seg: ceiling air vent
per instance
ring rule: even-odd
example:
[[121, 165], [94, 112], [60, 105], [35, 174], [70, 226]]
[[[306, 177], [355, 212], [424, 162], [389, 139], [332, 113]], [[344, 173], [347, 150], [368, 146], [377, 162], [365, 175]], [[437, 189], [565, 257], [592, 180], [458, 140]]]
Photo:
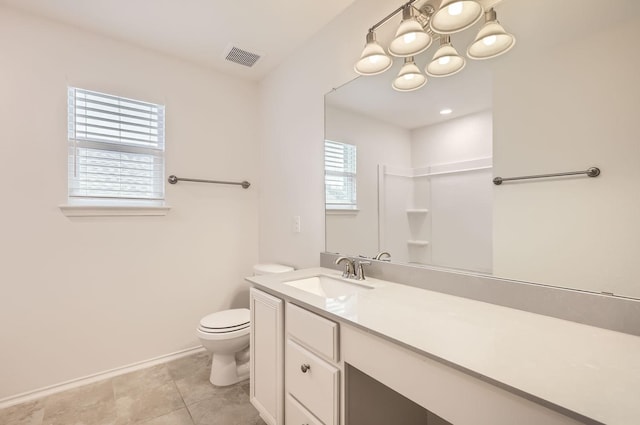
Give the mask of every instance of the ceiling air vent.
[[249, 52], [234, 46], [229, 46], [225, 52], [225, 60], [237, 63], [244, 66], [251, 67], [262, 57], [258, 54]]

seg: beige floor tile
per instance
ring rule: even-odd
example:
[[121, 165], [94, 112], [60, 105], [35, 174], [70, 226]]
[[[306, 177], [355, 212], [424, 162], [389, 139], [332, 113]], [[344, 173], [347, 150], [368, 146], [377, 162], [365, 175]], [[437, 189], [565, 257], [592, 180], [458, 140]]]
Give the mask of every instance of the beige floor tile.
[[0, 425], [195, 425], [265, 425], [249, 401], [249, 381], [226, 387], [215, 387], [209, 381], [211, 355], [206, 351], [165, 364], [156, 366], [78, 388], [52, 395], [43, 399], [0, 410]]
[[213, 385], [209, 380], [209, 369], [202, 369], [196, 373], [175, 381], [176, 385], [184, 400], [185, 404], [190, 405], [209, 398], [218, 397], [237, 399], [244, 397], [242, 384], [238, 384], [224, 387], [218, 387]]
[[133, 372], [113, 378], [113, 387], [116, 398], [123, 394], [126, 395], [144, 391], [148, 388], [156, 388], [171, 383], [172, 379], [166, 364], [161, 364], [152, 367]]
[[0, 424], [21, 425], [41, 425], [43, 420], [44, 412], [44, 400], [37, 400], [30, 402], [24, 403], [3, 409], [0, 409]]
[[52, 395], [44, 399], [44, 410], [43, 425], [115, 425], [116, 416], [115, 402], [111, 380], [107, 380]]
[[204, 351], [172, 361], [172, 362], [167, 363], [167, 367], [173, 379], [177, 380], [185, 378], [194, 374], [202, 372], [204, 370], [210, 371], [212, 356], [210, 352]]
[[83, 407], [75, 409], [60, 411], [50, 415], [45, 412], [45, 416], [42, 423], [44, 425], [116, 425], [116, 419], [115, 410], [113, 406], [102, 404], [98, 404], [100, 405]]
[[194, 425], [188, 410], [184, 408], [162, 416], [152, 419], [148, 421], [140, 422], [135, 423], [135, 425]]
[[244, 391], [245, 391], [247, 395], [250, 395], [250, 380], [247, 380], [240, 383], [239, 384]]
[[173, 381], [169, 383], [159, 386], [136, 389], [128, 389], [125, 391], [117, 391], [116, 395], [117, 425], [122, 425], [135, 423], [165, 415], [185, 407], [185, 405]]
[[[188, 407], [195, 425], [258, 425], [264, 424], [258, 413], [245, 396], [243, 400], [238, 400], [218, 397], [205, 400], [189, 406]], [[245, 392], [240, 388], [241, 392]]]

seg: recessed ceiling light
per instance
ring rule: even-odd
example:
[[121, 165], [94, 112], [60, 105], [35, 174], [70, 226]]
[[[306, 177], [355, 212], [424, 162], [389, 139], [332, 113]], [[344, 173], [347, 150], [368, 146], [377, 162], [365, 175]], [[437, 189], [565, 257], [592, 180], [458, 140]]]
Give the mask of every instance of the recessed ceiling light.
[[448, 108], [444, 108], [446, 109], [442, 109], [440, 112], [441, 115], [447, 115], [452, 113], [453, 112], [452, 109]]

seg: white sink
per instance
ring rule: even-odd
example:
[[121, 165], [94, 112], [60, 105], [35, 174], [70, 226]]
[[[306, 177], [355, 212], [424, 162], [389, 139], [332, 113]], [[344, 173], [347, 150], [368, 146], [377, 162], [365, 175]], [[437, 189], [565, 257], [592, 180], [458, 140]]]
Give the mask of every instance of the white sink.
[[351, 282], [346, 280], [338, 279], [324, 275], [318, 275], [306, 278], [283, 282], [283, 284], [299, 289], [312, 294], [326, 298], [335, 298], [355, 294], [372, 289], [373, 286], [364, 282]]

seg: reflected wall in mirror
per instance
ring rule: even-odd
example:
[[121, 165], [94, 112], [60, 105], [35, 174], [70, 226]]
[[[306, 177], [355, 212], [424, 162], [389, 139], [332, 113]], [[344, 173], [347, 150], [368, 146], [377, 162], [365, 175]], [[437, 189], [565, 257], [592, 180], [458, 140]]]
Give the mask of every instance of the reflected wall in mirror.
[[[640, 1], [614, 0], [605, 4], [592, 0], [539, 1], [505, 0], [495, 6], [501, 23], [518, 38], [517, 45], [508, 54], [489, 61], [470, 61], [461, 73], [445, 78], [431, 78], [423, 88], [410, 93], [395, 93], [390, 84], [401, 66], [398, 60], [388, 72], [372, 77], [360, 77], [326, 95], [326, 138], [358, 146], [357, 186], [359, 211], [355, 214], [336, 214], [328, 209], [326, 217], [326, 251], [371, 257], [381, 251], [389, 251], [393, 262], [468, 270], [505, 278], [629, 297], [640, 298], [640, 285], [634, 265], [640, 256], [640, 174], [637, 170], [640, 157], [640, 127], [637, 116], [640, 110]], [[492, 178], [584, 170], [594, 165], [603, 171], [597, 179], [580, 176], [509, 182], [495, 187]], [[471, 30], [451, 36], [454, 44], [462, 52], [479, 27], [479, 23]], [[433, 47], [414, 60], [422, 70], [433, 54]], [[444, 107], [454, 110], [450, 115], [439, 115]]]

